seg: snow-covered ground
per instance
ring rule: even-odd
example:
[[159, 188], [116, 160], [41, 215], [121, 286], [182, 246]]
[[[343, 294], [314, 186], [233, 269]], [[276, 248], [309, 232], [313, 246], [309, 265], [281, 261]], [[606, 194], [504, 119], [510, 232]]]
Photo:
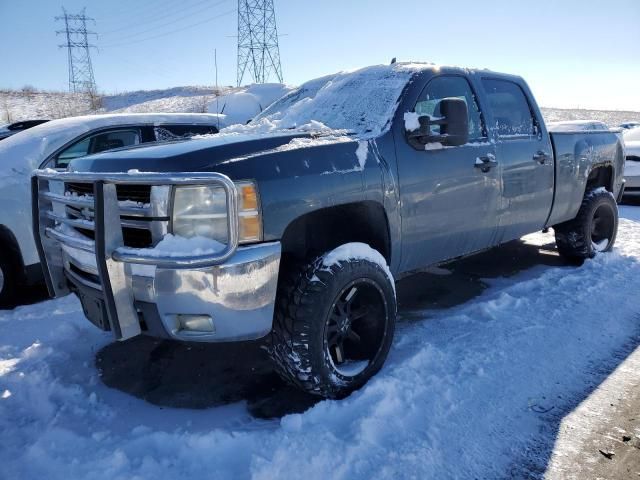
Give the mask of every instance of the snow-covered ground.
[[[232, 399], [201, 410], [161, 406], [107, 387], [94, 363], [112, 339], [85, 321], [77, 299], [69, 297], [0, 313], [0, 478], [94, 479], [169, 478], [346, 478], [529, 478], [542, 476], [551, 456], [561, 420], [586, 398], [640, 344], [637, 291], [640, 286], [640, 207], [623, 207], [618, 240], [614, 252], [589, 261], [579, 268], [563, 266], [553, 250], [551, 233], [527, 236], [517, 252], [529, 252], [530, 264], [507, 246], [493, 252], [498, 261], [486, 262], [516, 274], [487, 279], [464, 278], [450, 293], [463, 299], [470, 284], [485, 284], [466, 300], [425, 307], [435, 288], [452, 283], [457, 267], [433, 270], [436, 280], [428, 289], [422, 280], [405, 279], [398, 284], [399, 299], [412, 289], [415, 302], [403, 301], [397, 336], [387, 364], [369, 384], [343, 401], [321, 401], [303, 413], [267, 420], [252, 418], [245, 401]], [[112, 367], [109, 381], [120, 381], [134, 370], [137, 359], [119, 358]], [[173, 371], [178, 378], [193, 375], [193, 366], [176, 364], [181, 356], [167, 357], [159, 368]], [[224, 362], [224, 346], [209, 346], [210, 363]], [[198, 399], [178, 395], [180, 404], [198, 405]], [[223, 385], [207, 384], [200, 390], [205, 396]], [[250, 383], [251, 365], [237, 381]]]
[[[210, 87], [198, 86], [177, 87], [161, 90], [148, 90], [118, 93], [105, 95], [102, 99], [103, 111], [125, 113], [173, 112], [198, 113], [206, 112], [213, 113], [224, 108], [226, 103], [225, 96], [234, 95], [229, 99], [229, 109], [234, 110], [242, 107], [242, 112], [255, 113], [258, 104], [262, 109], [292, 88], [277, 84], [259, 85], [238, 88], [232, 87], [220, 87], [220, 98], [216, 101], [216, 90]], [[13, 121], [37, 118], [47, 118], [51, 119], [91, 113], [90, 102], [85, 96], [60, 92], [29, 92], [0, 90], [0, 124], [5, 123], [9, 117]], [[598, 110], [541, 108], [546, 120], [552, 122], [560, 121], [583, 120], [601, 121], [611, 126], [616, 126], [623, 122], [640, 121], [640, 112], [606, 111]], [[245, 115], [239, 115], [238, 121], [243, 124]]]

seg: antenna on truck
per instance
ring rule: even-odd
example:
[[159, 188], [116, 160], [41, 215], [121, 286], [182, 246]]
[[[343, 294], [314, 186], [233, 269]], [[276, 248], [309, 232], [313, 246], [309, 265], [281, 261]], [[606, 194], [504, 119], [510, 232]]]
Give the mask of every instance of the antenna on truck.
[[217, 55], [217, 49], [214, 49], [214, 59], [215, 73], [216, 95], [216, 113], [217, 125], [218, 133], [220, 130], [220, 125], [219, 100], [220, 92], [218, 84], [218, 78]]

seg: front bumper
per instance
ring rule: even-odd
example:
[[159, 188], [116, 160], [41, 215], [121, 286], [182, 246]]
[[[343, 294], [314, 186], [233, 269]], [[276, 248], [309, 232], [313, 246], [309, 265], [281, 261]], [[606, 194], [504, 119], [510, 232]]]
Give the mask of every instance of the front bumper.
[[[157, 337], [192, 341], [215, 342], [249, 340], [262, 337], [271, 331], [280, 259], [280, 242], [239, 248], [233, 256], [222, 264], [198, 269], [180, 269], [162, 268], [152, 265], [128, 264], [126, 270], [127, 283], [131, 284], [131, 300], [133, 308], [137, 313], [140, 332]], [[104, 329], [118, 330], [104, 323], [106, 312], [102, 305], [106, 302], [101, 287], [77, 272], [97, 270], [96, 262], [79, 250], [65, 246], [63, 255], [65, 264], [65, 276], [71, 287], [81, 300], [85, 314], [91, 322]], [[185, 330], [181, 328], [181, 319], [187, 316], [210, 317], [212, 328], [210, 332]]]
[[[44, 268], [47, 285], [52, 296], [60, 296], [72, 291], [79, 296], [88, 319], [101, 328], [113, 331], [117, 340], [124, 340], [142, 333], [181, 340], [213, 342], [246, 340], [263, 337], [271, 330], [277, 286], [281, 249], [279, 241], [238, 248], [237, 231], [237, 193], [234, 185], [228, 178], [218, 174], [193, 174], [189, 176], [154, 174], [110, 174], [101, 178], [94, 174], [83, 174], [40, 171], [33, 178], [33, 210], [35, 239]], [[123, 226], [134, 215], [147, 220], [166, 217], [166, 202], [140, 207], [145, 213], [136, 212], [133, 207], [119, 203], [116, 188], [120, 184], [145, 184], [160, 188], [175, 185], [193, 185], [214, 183], [226, 189], [229, 208], [229, 243], [224, 251], [208, 255], [149, 255], [147, 251], [123, 247]], [[94, 195], [91, 199], [65, 196], [64, 191], [65, 182], [93, 183]], [[93, 220], [80, 220], [64, 213], [70, 204], [90, 208]], [[72, 227], [77, 226], [94, 231], [94, 241], [78, 235]], [[206, 328], [193, 327], [193, 319]]]

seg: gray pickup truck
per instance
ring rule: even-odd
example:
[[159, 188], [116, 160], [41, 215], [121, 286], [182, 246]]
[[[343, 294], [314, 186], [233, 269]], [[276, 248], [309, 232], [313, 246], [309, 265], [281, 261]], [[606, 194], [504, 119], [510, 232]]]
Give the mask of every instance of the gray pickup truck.
[[619, 221], [616, 200], [623, 187], [624, 144], [618, 133], [607, 131], [549, 133], [530, 90], [522, 78], [488, 71], [398, 63], [329, 76], [311, 81], [274, 103], [248, 125], [229, 127], [218, 136], [118, 150], [74, 160], [66, 172], [39, 170], [33, 176], [34, 231], [50, 293], [56, 297], [72, 291], [80, 298], [88, 320], [122, 340], [141, 334], [184, 341], [224, 342], [264, 338], [275, 367], [284, 379], [311, 393], [336, 399], [360, 387], [382, 367], [392, 342], [396, 315], [395, 277], [505, 243], [532, 232], [553, 227], [560, 255], [575, 263], [612, 249]]

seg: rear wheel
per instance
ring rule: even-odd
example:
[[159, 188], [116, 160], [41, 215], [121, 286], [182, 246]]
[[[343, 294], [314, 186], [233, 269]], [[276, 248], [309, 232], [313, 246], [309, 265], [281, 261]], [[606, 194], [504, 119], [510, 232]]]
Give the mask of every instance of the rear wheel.
[[611, 193], [603, 188], [599, 188], [586, 194], [576, 218], [554, 227], [557, 247], [560, 254], [571, 261], [578, 262], [588, 258], [592, 258], [598, 254], [610, 251], [615, 243], [618, 226], [618, 209], [615, 199]]
[[[362, 258], [346, 259], [327, 266], [322, 255], [301, 269], [290, 273], [281, 285], [269, 349], [277, 371], [286, 381], [310, 393], [332, 398], [344, 397], [367, 382], [382, 367], [390, 348], [395, 327], [396, 305], [393, 282], [383, 266], [377, 262]], [[367, 247], [381, 259], [380, 253]]]

